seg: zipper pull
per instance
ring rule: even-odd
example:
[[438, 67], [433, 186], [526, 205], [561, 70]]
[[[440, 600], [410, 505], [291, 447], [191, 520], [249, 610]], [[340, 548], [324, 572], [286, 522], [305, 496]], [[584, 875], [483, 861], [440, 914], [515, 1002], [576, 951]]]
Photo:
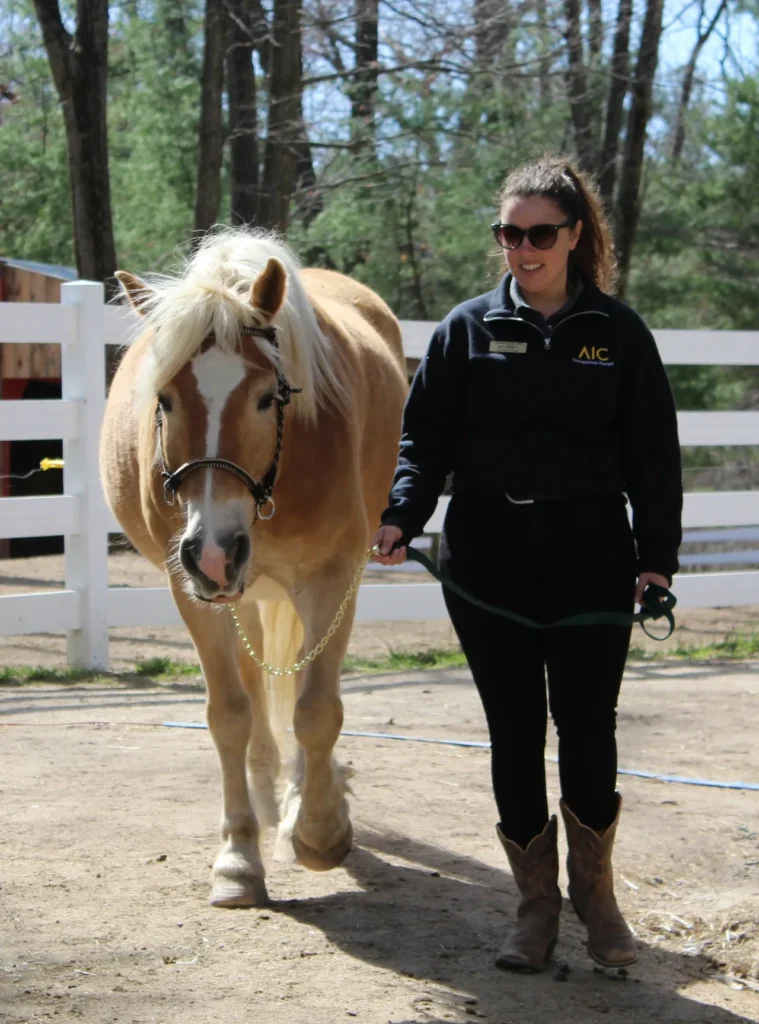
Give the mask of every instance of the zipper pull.
[[551, 341], [550, 336], [546, 336], [545, 338], [544, 336], [544, 350], [548, 351], [551, 347]]

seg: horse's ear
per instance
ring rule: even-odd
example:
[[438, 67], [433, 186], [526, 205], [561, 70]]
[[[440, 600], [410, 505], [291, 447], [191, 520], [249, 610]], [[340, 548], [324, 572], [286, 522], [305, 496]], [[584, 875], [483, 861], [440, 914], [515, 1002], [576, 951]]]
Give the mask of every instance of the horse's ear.
[[147, 283], [135, 275], [124, 271], [116, 271], [115, 276], [119, 282], [133, 310], [142, 316], [146, 314], [146, 308], [153, 294], [152, 290]]
[[266, 315], [269, 320], [273, 318], [283, 304], [287, 289], [287, 272], [281, 261], [271, 256], [264, 268], [254, 281], [251, 287], [249, 301], [252, 307]]

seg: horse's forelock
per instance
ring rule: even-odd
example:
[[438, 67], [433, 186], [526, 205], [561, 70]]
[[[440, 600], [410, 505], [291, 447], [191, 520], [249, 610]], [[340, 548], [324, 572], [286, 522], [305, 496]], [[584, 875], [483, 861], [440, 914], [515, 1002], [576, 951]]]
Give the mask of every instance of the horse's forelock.
[[[319, 406], [328, 403], [343, 405], [342, 387], [335, 374], [330, 341], [321, 330], [300, 277], [300, 267], [294, 254], [273, 235], [232, 228], [216, 231], [207, 236], [186, 263], [180, 275], [151, 281], [152, 296], [143, 321], [152, 332], [149, 357], [144, 363], [140, 389], [141, 397], [149, 402], [193, 357], [208, 336], [213, 333], [217, 345], [224, 351], [240, 351], [240, 326], [261, 326], [264, 318], [249, 305], [250, 286], [272, 256], [280, 259], [288, 273], [288, 289], [284, 304], [274, 318], [282, 367], [290, 382], [303, 389], [293, 406], [294, 414], [306, 420], [315, 419]], [[272, 359], [275, 353], [264, 339], [259, 339], [259, 348]]]

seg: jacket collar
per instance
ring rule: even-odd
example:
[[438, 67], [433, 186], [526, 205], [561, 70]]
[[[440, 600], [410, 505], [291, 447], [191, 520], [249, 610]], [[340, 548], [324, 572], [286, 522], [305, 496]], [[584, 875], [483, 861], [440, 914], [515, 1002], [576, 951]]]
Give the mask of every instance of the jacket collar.
[[[512, 292], [512, 285], [513, 277], [512, 273], [507, 273], [502, 278], [498, 285], [491, 294], [488, 312], [500, 314], [506, 316], [519, 316], [521, 310], [528, 310], [532, 307], [522, 306], [516, 309]], [[571, 312], [585, 312], [593, 310], [605, 310], [606, 306], [603, 301], [604, 295], [586, 275], [580, 274], [580, 280], [583, 286], [579, 293], [574, 296]], [[564, 316], [564, 310], [560, 310], [559, 314]]]

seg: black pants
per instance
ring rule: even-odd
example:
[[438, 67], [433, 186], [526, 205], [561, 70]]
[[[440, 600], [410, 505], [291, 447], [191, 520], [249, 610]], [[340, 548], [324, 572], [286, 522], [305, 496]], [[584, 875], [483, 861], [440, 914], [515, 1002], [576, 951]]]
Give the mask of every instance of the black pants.
[[[445, 589], [446, 605], [477, 685], [487, 719], [492, 747], [492, 780], [503, 833], [524, 847], [548, 822], [544, 756], [548, 706], [559, 737], [559, 770], [563, 798], [583, 823], [599, 831], [613, 822], [616, 808], [616, 707], [632, 629], [609, 625], [569, 627], [540, 631], [521, 626], [479, 609]], [[633, 611], [636, 573], [635, 548], [622, 495], [543, 501], [517, 506], [502, 498], [458, 494], [451, 500], [441, 541], [441, 566], [455, 581], [486, 602], [543, 622], [593, 610]]]

